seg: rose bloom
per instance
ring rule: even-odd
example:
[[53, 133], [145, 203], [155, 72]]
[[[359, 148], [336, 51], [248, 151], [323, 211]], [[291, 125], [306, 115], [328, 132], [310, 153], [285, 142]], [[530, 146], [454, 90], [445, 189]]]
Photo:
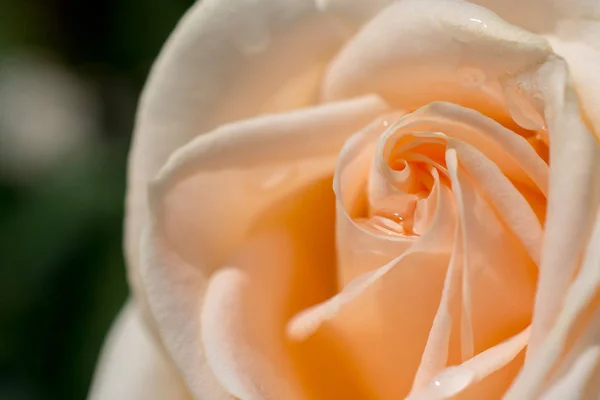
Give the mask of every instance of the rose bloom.
[[140, 102], [130, 162], [126, 230], [126, 252], [133, 296], [110, 333], [90, 394], [92, 399], [270, 399], [279, 400], [324, 399], [598, 399], [600, 388], [600, 3], [592, 0], [480, 0], [481, 5], [459, 0], [245, 0], [207, 0], [196, 3], [181, 21], [156, 62]]

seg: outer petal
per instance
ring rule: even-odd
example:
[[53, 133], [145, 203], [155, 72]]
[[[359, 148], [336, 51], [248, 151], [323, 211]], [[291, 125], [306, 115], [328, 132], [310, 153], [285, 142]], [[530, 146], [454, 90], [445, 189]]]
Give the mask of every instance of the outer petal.
[[188, 400], [189, 396], [182, 381], [176, 370], [164, 356], [154, 342], [150, 334], [147, 330], [136, 303], [128, 303], [122, 311], [110, 332], [103, 351], [89, 395], [89, 400], [107, 400], [118, 399], [141, 400]]
[[[433, 101], [446, 101], [473, 108], [513, 128], [517, 128], [512, 119], [526, 129], [539, 129], [544, 124], [531, 115], [526, 118], [515, 112], [521, 109], [512, 105], [521, 97], [512, 82], [520, 72], [536, 68], [552, 51], [545, 39], [507, 23], [488, 10], [470, 3], [459, 1], [408, 0], [394, 3], [382, 11], [361, 30], [343, 49], [329, 67], [324, 84], [324, 99], [333, 100], [366, 93], [377, 93], [402, 110], [412, 111]], [[507, 109], [513, 114], [508, 116]]]
[[[217, 394], [215, 378], [231, 393], [243, 399], [293, 399], [301, 395], [302, 380], [321, 375], [332, 383], [336, 374], [343, 376], [348, 365], [341, 361], [335, 372], [319, 373], [319, 368], [329, 368], [316, 356], [307, 377], [296, 370], [307, 370], [290, 362], [294, 353], [302, 360], [312, 354], [310, 347], [290, 348], [284, 340], [284, 322], [294, 313], [331, 295], [334, 290], [333, 195], [331, 184], [335, 158], [347, 137], [387, 109], [386, 104], [374, 96], [287, 113], [260, 117], [224, 126], [195, 140], [175, 153], [160, 174], [151, 191], [153, 217], [143, 245], [142, 269], [150, 306], [166, 346], [181, 370], [193, 394], [200, 398], [208, 392]], [[351, 391], [353, 387], [345, 383], [344, 387]]]
[[600, 22], [599, 20], [594, 33], [596, 44], [595, 49], [589, 45], [577, 41], [565, 40], [555, 37], [551, 38], [550, 40], [555, 51], [563, 57], [567, 62], [574, 86], [580, 101], [583, 114], [598, 139], [600, 140], [600, 76], [598, 73], [600, 62]]
[[[558, 368], [561, 358], [569, 349], [569, 339], [579, 331], [578, 322], [583, 314], [598, 309], [597, 301], [593, 300], [597, 293], [600, 280], [596, 272], [599, 258], [598, 243], [600, 236], [600, 222], [597, 215], [600, 187], [600, 145], [581, 119], [576, 96], [566, 80], [566, 69], [562, 59], [546, 62], [539, 72], [540, 87], [548, 101], [546, 112], [550, 132], [551, 154], [548, 209], [540, 275], [532, 325], [532, 333], [524, 367], [508, 394], [507, 399], [532, 398], [539, 395], [543, 387], [550, 378], [554, 369]], [[599, 323], [592, 319], [589, 323], [589, 329], [596, 329]], [[590, 239], [590, 231], [596, 224]]]
[[197, 2], [183, 18], [168, 41], [152, 70], [140, 102], [129, 166], [126, 232], [126, 253], [133, 288], [143, 302], [143, 292], [139, 281], [138, 254], [140, 236], [147, 214], [146, 188], [149, 181], [153, 178], [172, 152], [195, 137], [211, 130], [221, 124], [259, 114], [302, 107], [313, 103], [323, 67], [344, 40], [346, 32], [331, 16], [318, 14], [313, 0], [261, 0], [257, 1], [207, 0]]
[[[596, 0], [530, 0], [526, 1], [512, 0], [471, 0], [470, 2], [480, 5], [491, 10], [510, 23], [514, 24], [535, 32], [543, 32], [547, 33], [555, 30], [557, 24], [561, 18], [579, 18], [592, 19], [600, 16], [600, 6]], [[355, 0], [316, 0], [322, 10], [344, 12], [351, 16], [358, 22], [365, 22], [395, 0], [375, 0], [371, 1]], [[457, 2], [462, 0], [437, 0], [441, 1], [453, 1]]]

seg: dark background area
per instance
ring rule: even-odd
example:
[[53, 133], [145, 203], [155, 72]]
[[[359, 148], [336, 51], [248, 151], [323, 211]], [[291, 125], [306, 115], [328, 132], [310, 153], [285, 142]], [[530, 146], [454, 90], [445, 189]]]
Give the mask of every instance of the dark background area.
[[85, 399], [98, 354], [106, 333], [128, 294], [122, 250], [123, 199], [125, 191], [126, 161], [137, 99], [151, 64], [178, 19], [191, 4], [191, 0], [109, 0], [88, 2], [77, 0], [0, 0], [0, 400], [55, 399]]

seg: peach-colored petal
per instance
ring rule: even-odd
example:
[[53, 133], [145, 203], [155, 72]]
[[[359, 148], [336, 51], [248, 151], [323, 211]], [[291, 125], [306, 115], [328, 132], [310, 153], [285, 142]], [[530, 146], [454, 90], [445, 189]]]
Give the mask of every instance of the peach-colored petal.
[[[488, 349], [457, 366], [450, 367], [440, 373], [431, 380], [428, 386], [412, 394], [406, 400], [441, 400], [451, 398], [462, 399], [461, 392], [483, 380], [509, 363], [525, 348], [529, 334], [529, 327], [499, 344]], [[470, 393], [468, 398], [479, 399], [490, 399], [499, 397], [498, 394], [484, 389], [474, 396]]]
[[[173, 242], [184, 257], [192, 260], [196, 257], [213, 261], [227, 253], [229, 248], [240, 242], [248, 227], [261, 211], [265, 211], [268, 204], [296, 190], [317, 177], [331, 176], [336, 156], [348, 136], [388, 109], [386, 104], [376, 97], [365, 97], [287, 113], [255, 118], [223, 126], [212, 132], [196, 139], [170, 159], [154, 185], [154, 192], [162, 194], [167, 205], [164, 228], [169, 235], [173, 235]], [[177, 193], [166, 195], [170, 188], [177, 188]]]
[[428, 382], [445, 368], [449, 360], [451, 349], [457, 349], [461, 345], [455, 340], [451, 342], [452, 326], [453, 321], [458, 319], [460, 315], [460, 295], [459, 297], [462, 260], [462, 235], [459, 234], [459, 225], [456, 225], [455, 244], [446, 275], [443, 289], [439, 305], [431, 327], [426, 345], [424, 349], [420, 364], [414, 379], [411, 394], [422, 388]]
[[[241, 362], [260, 365], [260, 356], [255, 360], [244, 351], [246, 341], [251, 341], [259, 354], [285, 359], [281, 352], [286, 315], [323, 300], [335, 289], [329, 283], [334, 275], [333, 260], [324, 255], [334, 252], [333, 233], [333, 196], [331, 182], [336, 156], [347, 137], [388, 108], [377, 97], [367, 97], [292, 112], [255, 118], [224, 126], [195, 140], [175, 153], [160, 173], [150, 192], [151, 223], [143, 244], [142, 259], [143, 276], [150, 306], [165, 345], [181, 370], [193, 394], [200, 396], [214, 377], [232, 393], [257, 395], [250, 383], [261, 382], [261, 390], [276, 397], [284, 390], [275, 384], [279, 378], [260, 368], [230, 370], [218, 366], [235, 356]], [[205, 300], [204, 318], [217, 328], [221, 324], [245, 324], [240, 318], [263, 315], [263, 321], [256, 319], [247, 337], [215, 336], [203, 331], [200, 318]], [[263, 235], [270, 235], [283, 240], [280, 259], [261, 252], [260, 241], [254, 243]], [[232, 304], [249, 308], [229, 308], [213, 284], [239, 296], [230, 296]], [[221, 268], [228, 265], [242, 269], [241, 273], [222, 273], [209, 282], [210, 276]], [[270, 331], [281, 334], [280, 340], [265, 342], [259, 332]], [[322, 239], [309, 246], [307, 240], [317, 240], [318, 235], [310, 232], [307, 226], [321, 225]], [[292, 388], [296, 387], [291, 367], [281, 369]], [[311, 277], [298, 277], [295, 271], [303, 262], [313, 266], [300, 273]], [[277, 217], [270, 229], [255, 230]], [[294, 285], [303, 285], [313, 281], [312, 289], [305, 287], [299, 292]], [[205, 354], [209, 342], [212, 354]], [[234, 375], [248, 372], [248, 377]]]
[[[513, 202], [514, 208], [525, 211], [525, 231], [533, 229], [533, 242], [520, 239], [526, 248], [528, 243], [535, 254], [535, 241], [541, 240], [541, 229], [529, 206], [493, 164], [474, 149], [452, 138], [448, 144], [451, 148], [446, 155], [453, 190], [459, 209], [461, 233], [455, 240], [455, 246], [442, 297], [413, 387], [414, 394], [448, 363], [456, 362], [456, 350], [461, 349], [463, 361], [473, 355], [475, 338], [481, 340], [481, 336], [492, 335], [524, 325], [528, 322], [528, 314], [518, 317], [528, 307], [523, 304], [531, 303], [534, 289], [535, 275], [527, 260], [507, 260], [497, 251], [519, 253], [513, 242], [493, 236], [493, 232], [503, 232], [501, 227], [490, 212], [485, 216], [486, 203], [478, 202], [468, 177], [458, 171], [459, 162], [478, 188], [482, 188], [487, 197], [494, 194], [490, 187], [504, 186], [503, 190], [497, 191], [496, 208], [499, 201]], [[484, 267], [494, 279], [481, 279], [482, 272], [474, 272], [482, 269], [481, 260], [483, 254], [487, 263]], [[511, 298], [505, 298], [501, 294], [504, 290], [491, 294], [500, 287], [511, 286], [521, 281], [521, 287], [513, 287], [505, 290]], [[505, 377], [504, 384], [500, 381], [495, 393], [505, 390], [511, 381]], [[515, 302], [514, 294], [528, 294], [529, 300], [523, 298]], [[461, 297], [460, 290], [462, 286], [462, 315], [457, 302]], [[453, 329], [461, 333], [460, 341], [451, 333]], [[488, 398], [495, 396], [488, 384]], [[486, 349], [495, 339], [478, 349]], [[469, 390], [479, 393], [481, 387]], [[461, 327], [452, 322], [461, 320]], [[467, 382], [465, 388], [475, 382]], [[487, 222], [483, 226], [478, 220]], [[449, 349], [453, 349], [454, 355], [449, 353]], [[496, 321], [489, 319], [493, 315]], [[512, 356], [506, 362], [512, 361]]]
[[369, 170], [376, 152], [376, 144], [380, 134], [402, 114], [395, 113], [382, 116], [351, 137], [344, 145], [338, 157], [334, 182], [334, 189], [337, 198], [336, 211], [336, 243], [338, 258], [338, 273], [340, 286], [344, 286], [356, 277], [390, 262], [413, 243], [413, 238], [397, 237], [385, 237], [363, 228], [353, 220], [359, 209], [364, 208], [364, 194], [369, 178]]
[[556, 31], [562, 19], [569, 18], [567, 19], [576, 18], [589, 19], [600, 16], [600, 8], [595, 0], [531, 0], [524, 2], [517, 0], [470, 0], [473, 2], [481, 5], [497, 13], [501, 17], [509, 22], [534, 32], [539, 33], [548, 33]]
[[146, 193], [148, 184], [174, 151], [194, 138], [211, 131], [222, 124], [262, 114], [294, 109], [314, 104], [317, 97], [323, 68], [346, 38], [347, 33], [333, 16], [318, 13], [313, 0], [262, 0], [250, 2], [231, 0], [206, 0], [196, 2], [182, 19], [169, 39], [153, 67], [140, 101], [129, 163], [126, 232], [126, 252], [130, 281], [143, 306], [144, 298], [138, 270], [139, 240], [147, 215]]
[[[219, 269], [211, 277], [204, 295], [201, 323], [205, 328], [201, 330], [202, 342], [206, 351], [207, 362], [227, 391], [239, 399], [303, 399], [302, 390], [294, 372], [290, 358], [286, 355], [285, 343], [280, 337], [277, 321], [280, 316], [272, 310], [281, 308], [285, 293], [273, 290], [273, 269], [282, 268], [289, 269], [289, 260], [293, 258], [292, 244], [284, 233], [275, 231], [269, 234], [254, 237], [244, 245], [244, 250], [229, 262], [232, 266]], [[278, 282], [284, 289], [289, 286], [290, 277], [285, 274], [277, 273]], [[257, 275], [258, 271], [271, 277]], [[278, 300], [278, 305], [268, 304]]]
[[[535, 352], [530, 355], [522, 371], [508, 393], [506, 400], [529, 398], [539, 395], [543, 385], [548, 381], [550, 372], [556, 365], [561, 355], [565, 353], [568, 336], [572, 334], [578, 320], [588, 307], [593, 305], [594, 298], [598, 295], [600, 288], [600, 272], [598, 268], [600, 260], [600, 210], [599, 208], [595, 218], [595, 225], [589, 240], [582, 264], [573, 282], [568, 288], [555, 323], [541, 342]], [[600, 311], [596, 301], [594, 315], [588, 322], [588, 325], [576, 340], [572, 351], [578, 351], [571, 358], [580, 356], [593, 346], [598, 345], [598, 335], [600, 335]], [[534, 315], [534, 324], [536, 320]]]
[[504, 175], [516, 182], [523, 183], [538, 190], [543, 194], [547, 194], [548, 168], [546, 163], [535, 151], [525, 138], [504, 127], [489, 117], [475, 111], [455, 104], [440, 102], [434, 102], [418, 110], [406, 117], [406, 129], [421, 130], [425, 127], [429, 130], [441, 130], [447, 135], [471, 145], [476, 148], [499, 167]]
[[566, 41], [560, 38], [554, 38], [550, 39], [554, 49], [557, 53], [564, 57], [569, 67], [569, 72], [574, 84], [574, 88], [579, 98], [581, 109], [584, 117], [589, 123], [598, 140], [600, 140], [600, 95], [600, 78], [597, 71], [600, 64], [600, 22], [597, 22], [597, 27], [595, 30], [596, 49], [579, 42]]
[[456, 103], [476, 109], [507, 124], [515, 124], [506, 112], [505, 97], [514, 95], [509, 92], [504, 94], [499, 84], [518, 72], [534, 67], [551, 53], [551, 48], [543, 38], [509, 24], [484, 8], [462, 1], [419, 0], [395, 2], [383, 10], [367, 24], [346, 45], [331, 64], [324, 81], [324, 100], [334, 100], [365, 93], [378, 93], [398, 108], [412, 111], [433, 101], [440, 100]]
[[[462, 305], [460, 317], [460, 343], [461, 357], [463, 361], [474, 356], [475, 348], [473, 334], [472, 290], [471, 285], [472, 275], [474, 271], [470, 271], [473, 267], [470, 263], [469, 247], [473, 245], [475, 239], [473, 228], [477, 229], [476, 223], [476, 219], [467, 214], [472, 210], [469, 208], [475, 206], [474, 199], [476, 195], [472, 191], [472, 187], [470, 193], [466, 182], [463, 175], [459, 180], [458, 162], [455, 149], [449, 149], [446, 153], [446, 161], [448, 168], [452, 187], [456, 200], [459, 218], [459, 231], [462, 238], [454, 244], [462, 246], [460, 250], [462, 254], [462, 272], [461, 291]], [[477, 252], [483, 249], [476, 249]]]
[[[176, 369], [164, 355], [151, 337], [136, 303], [130, 300], [124, 307], [114, 324], [103, 347], [102, 354], [90, 389], [89, 400], [105, 400], [120, 399], [143, 400], [161, 400], [165, 399], [180, 400], [190, 400], [189, 394]], [[228, 400], [229, 395], [225, 395], [214, 399]]]
[[[441, 291], [444, 271], [449, 259], [448, 248], [443, 242], [451, 239], [454, 223], [451, 194], [446, 186], [439, 184], [436, 214], [427, 232], [419, 239], [397, 259], [382, 267], [358, 277], [344, 287], [340, 293], [323, 304], [310, 308], [295, 316], [288, 325], [288, 332], [295, 340], [305, 340], [322, 329], [330, 328], [336, 331], [360, 369], [362, 375], [370, 384], [372, 393], [380, 397], [387, 395], [400, 396], [407, 393], [422, 350]], [[399, 329], [403, 324], [398, 321], [405, 321], [411, 328]], [[393, 368], [382, 369], [382, 365], [393, 365]], [[412, 306], [418, 298], [420, 308]], [[421, 279], [423, 273], [428, 277], [426, 282]]]
[[[385, 176], [390, 158], [410, 160], [417, 154], [424, 155], [419, 161], [429, 160], [438, 167], [431, 169], [437, 198], [435, 216], [423, 236], [415, 238], [411, 247], [398, 246], [396, 259], [353, 280], [338, 294], [326, 302], [306, 310], [295, 316], [288, 325], [288, 333], [297, 340], [304, 340], [325, 327], [333, 327], [344, 340], [377, 394], [384, 397], [406, 395], [426, 346], [426, 337], [438, 309], [438, 315], [443, 314], [452, 292], [457, 292], [455, 280], [447, 271], [454, 228], [454, 212], [448, 208], [449, 191], [447, 184], [441, 182], [438, 171], [444, 174], [449, 173], [460, 219], [460, 240], [454, 240], [454, 261], [460, 277], [461, 326], [452, 327], [463, 337], [459, 346], [464, 360], [512, 336], [528, 325], [535, 291], [536, 270], [534, 260], [541, 236], [540, 224], [528, 203], [495, 165], [469, 146], [439, 132], [411, 131], [413, 120], [409, 114], [390, 127], [380, 138], [374, 154], [375, 165]], [[450, 334], [447, 320], [439, 323], [430, 345], [439, 350], [446, 348]], [[507, 219], [524, 218], [516, 233], [509, 232], [493, 207], [502, 209], [511, 207], [515, 208]], [[419, 379], [446, 365], [447, 355], [438, 360], [429, 349], [428, 360], [423, 360], [430, 372], [423, 372]], [[358, 134], [345, 149], [352, 160], [360, 159], [360, 145], [365, 136]], [[494, 383], [496, 392], [505, 390], [511, 381], [506, 377]], [[411, 294], [419, 293], [418, 314], [410, 304]], [[484, 198], [500, 187], [504, 190], [490, 202]], [[340, 163], [336, 174], [346, 172], [350, 163]], [[414, 280], [414, 276], [427, 276], [427, 285]], [[466, 160], [465, 166], [460, 166], [456, 151]], [[513, 356], [492, 370], [501, 369], [512, 360]], [[449, 147], [444, 161], [443, 153], [446, 142]], [[336, 228], [353, 229], [348, 223]], [[336, 175], [336, 181], [343, 183], [345, 178]], [[348, 247], [346, 251], [355, 252], [356, 247]], [[442, 159], [435, 153], [442, 149]], [[373, 270], [375, 263], [367, 260]], [[392, 174], [387, 177], [393, 180], [397, 176]], [[403, 164], [402, 171], [410, 164]], [[338, 268], [347, 267], [343, 262]], [[346, 233], [337, 231], [343, 237]]]
[[[454, 149], [449, 148], [446, 155], [454, 194], [456, 199], [461, 228], [463, 252], [462, 294], [463, 298], [463, 317], [465, 325], [461, 328], [461, 334], [473, 335], [463, 338], [461, 346], [468, 345], [477, 353], [510, 336], [526, 326], [529, 321], [535, 288], [535, 267], [523, 246], [513, 235], [508, 232], [486, 200], [481, 196], [475, 183], [465, 170], [459, 168]], [[470, 348], [462, 349], [463, 355], [468, 355]]]
[[549, 60], [539, 71], [540, 89], [547, 100], [546, 117], [550, 138], [550, 173], [548, 205], [539, 281], [533, 320], [531, 341], [527, 349], [528, 358], [534, 354], [553, 326], [570, 282], [576, 268], [592, 222], [599, 196], [600, 184], [600, 147], [595, 137], [583, 123], [575, 94], [567, 84], [566, 68], [562, 60]]
[[[439, 253], [444, 254], [447, 249], [441, 246], [442, 241], [446, 240], [454, 225], [453, 220], [453, 214], [450, 191], [443, 186], [438, 189], [436, 214], [430, 228], [422, 238], [407, 249], [404, 245], [396, 249], [400, 255], [390, 261], [384, 266], [358, 276], [345, 286], [341, 292], [324, 303], [315, 306], [303, 311], [294, 317], [288, 324], [288, 334], [296, 340], [304, 340], [311, 335], [325, 322], [335, 317], [343, 306], [357, 298], [392, 269], [404, 264], [408, 266], [408, 262], [416, 258], [422, 253]], [[438, 176], [436, 185], [440, 185]], [[355, 226], [347, 229], [357, 229]], [[380, 255], [375, 250], [375, 256]], [[374, 263], [370, 260], [369, 264]], [[336, 228], [340, 228], [339, 224]]]
[[[496, 13], [502, 18], [511, 23], [524, 28], [533, 32], [546, 33], [554, 31], [561, 18], [593, 18], [593, 16], [600, 16], [600, 8], [595, 0], [529, 0], [525, 2], [517, 0], [470, 0], [470, 2], [480, 5]], [[363, 23], [371, 18], [395, 0], [374, 0], [370, 1], [356, 0], [315, 0], [321, 10], [332, 12], [342, 12], [358, 22]]]
[[[586, 392], [587, 387], [600, 365], [600, 345], [596, 345], [586, 349], [584, 353], [580, 355], [565, 376], [550, 386], [541, 396], [539, 400], [576, 400], [588, 398], [592, 399], [594, 394]], [[596, 398], [598, 393], [595, 394]]]
[[452, 140], [448, 143], [456, 149], [461, 164], [491, 204], [497, 211], [510, 229], [518, 238], [535, 264], [539, 265], [540, 250], [543, 236], [543, 229], [532, 208], [525, 198], [507, 178], [497, 166], [488, 159], [477, 149], [460, 141]]

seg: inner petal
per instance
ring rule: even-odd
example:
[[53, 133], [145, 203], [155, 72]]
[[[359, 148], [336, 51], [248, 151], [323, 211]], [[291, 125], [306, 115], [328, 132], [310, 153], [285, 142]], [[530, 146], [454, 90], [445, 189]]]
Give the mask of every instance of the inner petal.
[[[342, 291], [334, 297], [295, 316], [288, 325], [288, 333], [292, 339], [301, 341], [309, 339], [323, 330], [334, 329], [368, 382], [368, 387], [381, 398], [396, 398], [408, 395], [421, 360], [440, 302], [452, 301], [445, 306], [453, 319], [437, 335], [437, 349], [449, 346], [439, 360], [429, 359], [436, 366], [429, 374], [439, 372], [441, 368], [461, 363], [515, 335], [529, 324], [535, 290], [541, 226], [532, 207], [520, 190], [525, 187], [544, 196], [547, 165], [525, 139], [477, 113], [465, 119], [462, 107], [449, 105], [438, 115], [430, 108], [403, 117], [394, 124], [376, 123], [350, 140], [343, 149], [336, 172], [338, 269]], [[494, 366], [489, 379], [484, 375], [476, 380], [499, 393], [504, 391], [522, 360], [514, 355]], [[445, 110], [456, 111], [460, 119], [446, 123]], [[446, 279], [452, 252], [455, 278]], [[442, 289], [450, 282], [456, 286], [444, 300]], [[373, 132], [380, 133], [376, 146], [372, 146]], [[481, 145], [482, 151], [472, 152], [473, 145]], [[501, 166], [493, 161], [503, 159]]]

